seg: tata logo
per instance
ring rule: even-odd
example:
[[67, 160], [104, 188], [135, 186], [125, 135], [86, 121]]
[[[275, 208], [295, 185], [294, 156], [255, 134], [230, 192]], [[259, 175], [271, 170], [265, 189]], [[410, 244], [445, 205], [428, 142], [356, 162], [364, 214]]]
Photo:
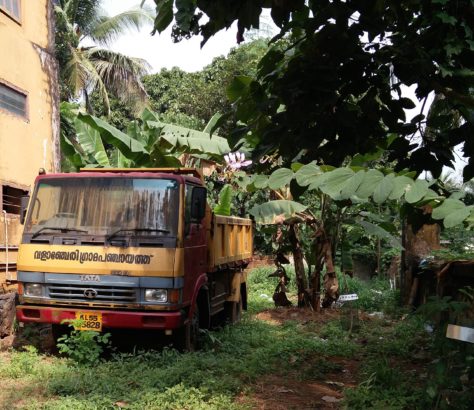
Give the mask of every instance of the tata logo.
[[84, 297], [88, 299], [95, 299], [97, 296], [97, 291], [94, 289], [88, 289], [84, 290]]
[[98, 275], [80, 275], [80, 281], [85, 282], [100, 282], [100, 276]]

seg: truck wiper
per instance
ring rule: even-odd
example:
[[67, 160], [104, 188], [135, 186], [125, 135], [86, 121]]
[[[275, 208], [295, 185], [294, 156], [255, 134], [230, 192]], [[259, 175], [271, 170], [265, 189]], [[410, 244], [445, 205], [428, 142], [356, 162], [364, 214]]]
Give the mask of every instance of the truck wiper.
[[106, 239], [108, 241], [117, 235], [123, 232], [155, 232], [166, 233], [170, 233], [170, 231], [165, 229], [157, 228], [122, 228], [115, 231], [107, 236]]
[[32, 235], [31, 239], [33, 239], [40, 235], [42, 231], [49, 229], [50, 230], [57, 230], [65, 233], [66, 232], [77, 232], [88, 233], [88, 231], [80, 229], [73, 228], [59, 227], [57, 227], [45, 226], [41, 228]]

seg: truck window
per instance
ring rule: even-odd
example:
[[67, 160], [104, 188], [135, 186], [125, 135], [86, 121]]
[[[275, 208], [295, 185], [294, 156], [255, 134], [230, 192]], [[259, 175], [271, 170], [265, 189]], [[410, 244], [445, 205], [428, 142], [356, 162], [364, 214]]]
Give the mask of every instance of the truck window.
[[129, 229], [140, 228], [147, 228], [164, 230], [160, 233], [152, 232], [142, 234], [176, 236], [178, 221], [179, 199], [179, 185], [176, 180], [164, 179], [98, 177], [96, 178], [60, 178], [42, 179], [39, 183], [31, 201], [32, 208], [25, 226], [25, 233], [34, 233], [46, 226], [58, 228], [75, 228], [83, 230], [92, 235], [107, 235], [119, 228]]

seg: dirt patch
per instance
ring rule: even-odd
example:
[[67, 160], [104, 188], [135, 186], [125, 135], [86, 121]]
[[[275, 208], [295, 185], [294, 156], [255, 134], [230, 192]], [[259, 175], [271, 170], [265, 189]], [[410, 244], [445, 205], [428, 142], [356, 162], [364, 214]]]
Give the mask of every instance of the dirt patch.
[[[274, 374], [261, 377], [253, 387], [251, 392], [245, 392], [240, 395], [236, 402], [249, 405], [252, 409], [264, 410], [337, 409], [343, 408], [343, 389], [357, 386], [356, 376], [359, 370], [360, 362], [358, 358], [332, 357], [316, 355], [310, 357], [306, 357], [304, 363], [299, 365], [299, 368], [284, 375], [278, 375]], [[340, 319], [341, 311], [337, 309], [325, 309], [320, 312], [314, 312], [308, 309], [302, 309], [294, 307], [265, 310], [254, 316], [258, 319], [276, 325], [281, 325], [287, 321], [296, 321], [304, 326], [313, 324], [322, 325], [331, 321]]]
[[[250, 405], [252, 409], [265, 410], [338, 409], [343, 408], [343, 389], [355, 387], [357, 383], [355, 379], [359, 366], [358, 361], [344, 358], [333, 357], [325, 360], [330, 360], [331, 364], [340, 369], [328, 373], [320, 380], [298, 380], [298, 374], [294, 373], [283, 376], [271, 375], [262, 377], [253, 387], [252, 393], [242, 393], [236, 401], [240, 403]], [[310, 360], [316, 368], [320, 359]]]
[[257, 319], [274, 324], [282, 324], [287, 321], [296, 321], [302, 324], [306, 324], [310, 322], [325, 323], [332, 320], [337, 320], [341, 314], [339, 309], [324, 309], [319, 312], [316, 312], [309, 309], [303, 309], [295, 307], [268, 309], [263, 311], [255, 315]]

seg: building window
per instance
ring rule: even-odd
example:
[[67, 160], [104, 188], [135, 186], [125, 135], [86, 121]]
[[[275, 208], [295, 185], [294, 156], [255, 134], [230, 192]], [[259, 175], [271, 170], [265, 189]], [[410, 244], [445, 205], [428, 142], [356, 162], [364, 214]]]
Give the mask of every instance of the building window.
[[7, 84], [0, 83], [0, 108], [27, 119], [27, 95], [13, 88], [6, 85]]
[[20, 0], [0, 0], [0, 10], [4, 11], [7, 14], [14, 19], [19, 22], [20, 20], [21, 7]]
[[0, 185], [0, 202], [1, 210], [5, 210], [7, 213], [12, 214], [20, 215], [21, 209], [21, 197], [27, 195], [29, 191], [27, 191], [7, 185]]

